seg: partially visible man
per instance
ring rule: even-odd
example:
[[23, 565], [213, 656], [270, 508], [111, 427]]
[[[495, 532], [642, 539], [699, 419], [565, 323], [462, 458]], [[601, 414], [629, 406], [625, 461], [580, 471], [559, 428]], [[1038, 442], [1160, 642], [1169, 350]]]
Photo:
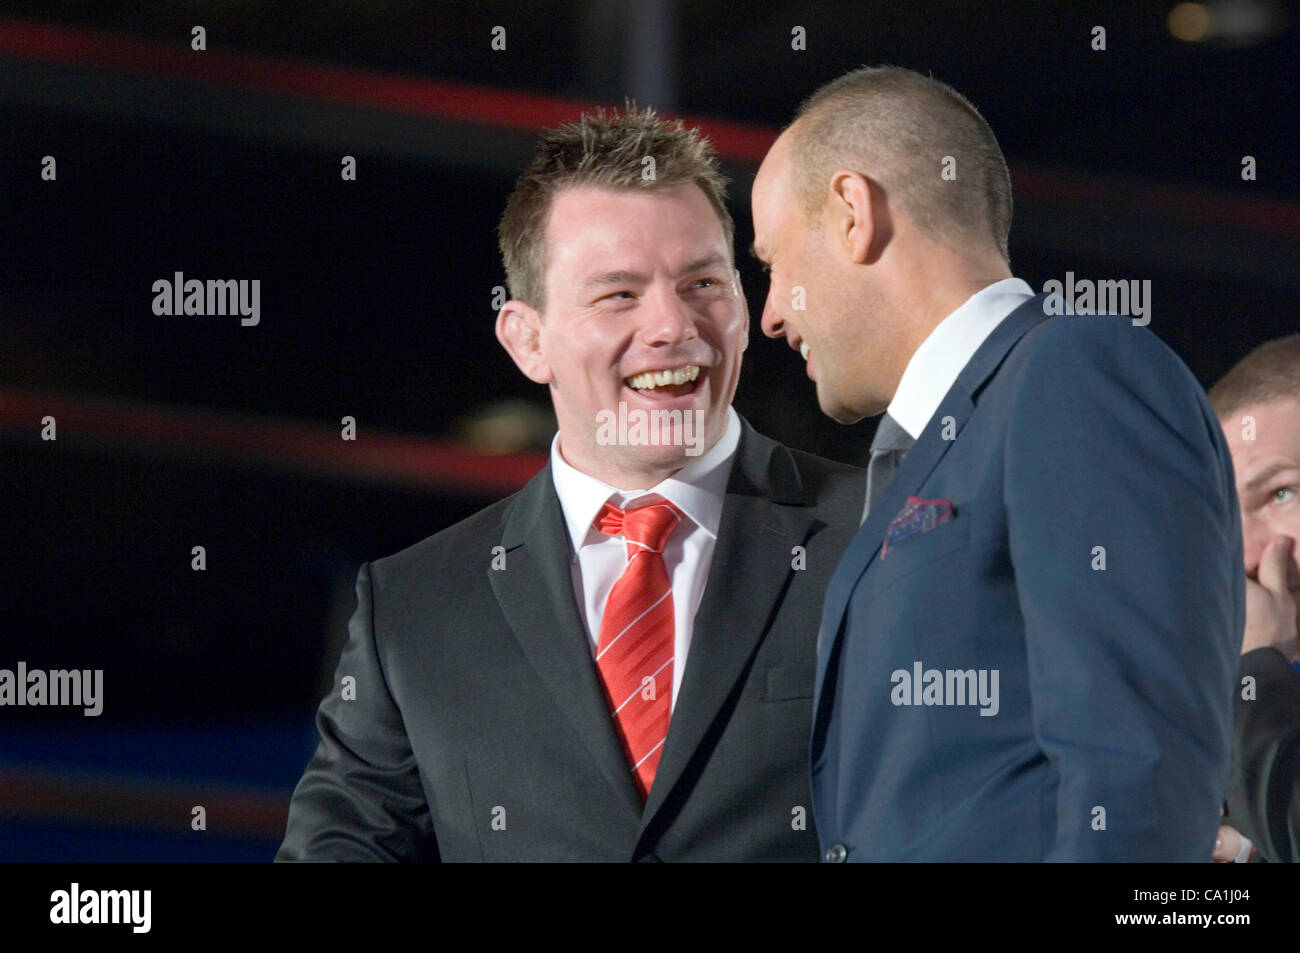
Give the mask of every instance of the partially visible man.
[[1052, 316], [1008, 265], [1011, 194], [1007, 168], [993, 133], [969, 101], [936, 80], [900, 68], [863, 68], [817, 91], [767, 155], [752, 187], [756, 251], [772, 273], [762, 329], [802, 352], [824, 413], [844, 423], [885, 412], [871, 450], [868, 515], [831, 581], [824, 604], [811, 755], [815, 813], [826, 860], [1209, 860], [1228, 772], [1233, 682], [1244, 613], [1241, 532], [1229, 453], [1205, 393], [1183, 363], [1146, 328], [1120, 316]]
[[[318, 708], [319, 746], [293, 796], [280, 860], [817, 860], [806, 760], [815, 659], [815, 620], [830, 572], [855, 528], [863, 497], [862, 471], [784, 447], [754, 431], [731, 407], [748, 339], [748, 311], [733, 264], [732, 225], [714, 152], [697, 134], [646, 111], [590, 115], [546, 135], [507, 203], [499, 238], [512, 298], [497, 315], [497, 338], [525, 376], [548, 388], [559, 426], [548, 466], [516, 494], [396, 555], [361, 566], [348, 642], [338, 663], [336, 687]], [[446, 320], [434, 332], [459, 347], [455, 325]]]
[[[1250, 839], [1266, 860], [1278, 862], [1300, 861], [1300, 674], [1292, 665], [1300, 650], [1297, 600], [1300, 596], [1300, 333], [1263, 344], [1241, 360], [1210, 390], [1209, 398], [1219, 416], [1232, 454], [1243, 527], [1243, 550], [1246, 575], [1246, 620], [1236, 697], [1232, 772], [1227, 789], [1229, 826]], [[1225, 860], [1235, 844], [1231, 830], [1223, 831], [1220, 854]]]

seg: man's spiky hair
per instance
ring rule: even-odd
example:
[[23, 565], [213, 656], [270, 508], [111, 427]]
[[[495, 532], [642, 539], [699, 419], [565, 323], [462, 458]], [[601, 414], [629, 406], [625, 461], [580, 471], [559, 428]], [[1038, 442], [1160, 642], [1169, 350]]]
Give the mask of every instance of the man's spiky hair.
[[707, 139], [678, 120], [665, 120], [648, 107], [640, 109], [629, 103], [622, 111], [597, 110], [582, 115], [579, 120], [545, 132], [539, 140], [536, 156], [514, 185], [498, 227], [499, 245], [511, 295], [541, 312], [545, 306], [546, 226], [553, 199], [565, 188], [588, 185], [611, 189], [654, 191], [692, 184], [699, 187], [715, 210], [722, 225], [729, 250], [733, 244], [734, 224], [725, 204], [726, 180], [721, 173], [716, 153]]

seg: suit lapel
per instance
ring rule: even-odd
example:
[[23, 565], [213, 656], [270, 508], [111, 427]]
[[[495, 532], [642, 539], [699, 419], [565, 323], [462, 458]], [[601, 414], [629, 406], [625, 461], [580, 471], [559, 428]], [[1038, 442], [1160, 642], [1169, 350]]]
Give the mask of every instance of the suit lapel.
[[[818, 662], [814, 702], [813, 757], [816, 761], [824, 731], [822, 701], [828, 667], [842, 633], [843, 621], [851, 593], [877, 556], [891, 520], [899, 513], [908, 496], [915, 495], [956, 441], [974, 409], [976, 397], [1015, 344], [1033, 326], [1043, 320], [1042, 295], [1025, 302], [1004, 319], [970, 359], [891, 480], [887, 488], [845, 552], [827, 588], [818, 643]], [[944, 419], [953, 418], [953, 436], [943, 439]]]
[[578, 614], [570, 572], [571, 547], [548, 465], [526, 485], [507, 521], [501, 540], [506, 552], [506, 570], [488, 572], [499, 605], [524, 652], [559, 707], [566, 713], [619, 799], [631, 811], [639, 815], [643, 808], [599, 683], [584, 623]]
[[742, 435], [730, 477], [705, 591], [694, 620], [688, 659], [662, 756], [642, 817], [641, 830], [643, 834], [680, 780], [718, 715], [737, 686], [772, 619], [782, 591], [792, 570], [792, 548], [805, 542], [818, 521], [804, 504], [803, 490], [793, 458], [785, 448], [758, 433], [742, 420]]

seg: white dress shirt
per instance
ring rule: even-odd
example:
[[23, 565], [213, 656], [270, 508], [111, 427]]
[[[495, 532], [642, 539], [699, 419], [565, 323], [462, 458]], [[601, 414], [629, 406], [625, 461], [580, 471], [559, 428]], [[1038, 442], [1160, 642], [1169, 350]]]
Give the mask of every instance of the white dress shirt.
[[742, 428], [735, 410], [729, 407], [727, 427], [715, 445], [672, 476], [648, 489], [621, 491], [571, 466], [560, 453], [558, 433], [553, 441], [550, 458], [553, 480], [572, 542], [571, 574], [576, 601], [587, 628], [594, 659], [605, 606], [612, 588], [627, 566], [627, 548], [624, 538], [606, 536], [592, 525], [605, 501], [621, 509], [653, 502], [652, 496], [672, 503], [685, 514], [664, 547], [663, 558], [671, 581], [675, 629], [671, 711], [675, 705], [690, 646], [694, 619], [707, 582], [718, 531], [726, 488]]
[[940, 322], [918, 348], [909, 360], [887, 412], [914, 440], [918, 439], [961, 372], [985, 340], [1008, 315], [1033, 295], [1031, 287], [1022, 280], [1014, 277], [998, 281], [980, 290]]

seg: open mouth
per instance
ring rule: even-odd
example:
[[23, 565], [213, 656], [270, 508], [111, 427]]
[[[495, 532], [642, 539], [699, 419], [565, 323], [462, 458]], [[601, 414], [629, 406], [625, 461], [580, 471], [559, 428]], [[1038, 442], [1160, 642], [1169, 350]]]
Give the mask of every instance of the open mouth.
[[665, 400], [689, 396], [700, 386], [707, 373], [706, 369], [692, 364], [675, 368], [653, 369], [636, 374], [624, 379], [625, 386], [637, 392], [640, 396], [653, 400]]

